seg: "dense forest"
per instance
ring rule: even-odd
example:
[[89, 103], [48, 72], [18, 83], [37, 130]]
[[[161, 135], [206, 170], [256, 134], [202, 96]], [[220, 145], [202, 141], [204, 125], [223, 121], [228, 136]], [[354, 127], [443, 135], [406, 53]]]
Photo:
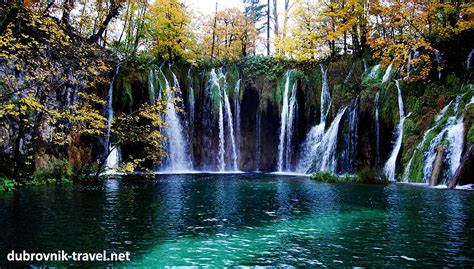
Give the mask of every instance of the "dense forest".
[[39, 268], [89, 267], [160, 268], [252, 268], [379, 267], [474, 268], [474, 6], [472, 0], [42, 0], [0, 0], [0, 268], [18, 267]]
[[[321, 180], [331, 180], [331, 174], [357, 174], [367, 182], [382, 178], [427, 182], [432, 176], [447, 184], [452, 178], [469, 183], [473, 181], [466, 176], [472, 165], [472, 143], [474, 139], [472, 98], [474, 22], [474, 7], [470, 1], [390, 1], [330, 0], [243, 1], [244, 8], [220, 8], [218, 2], [211, 16], [192, 10], [179, 0], [41, 1], [19, 1], [8, 1], [0, 7], [0, 101], [0, 187], [6, 189], [15, 185], [96, 178], [111, 165], [107, 163], [120, 152], [120, 160], [113, 165], [115, 170], [125, 172], [160, 170], [162, 166], [175, 169], [293, 171], [313, 173]], [[326, 138], [335, 142], [309, 152], [331, 130], [340, 136]], [[461, 125], [461, 136], [455, 136], [453, 128]], [[336, 130], [329, 123], [342, 119]], [[331, 156], [321, 155], [318, 151], [331, 152]], [[304, 165], [301, 156], [310, 154]], [[319, 126], [322, 131], [311, 130], [313, 125]]]

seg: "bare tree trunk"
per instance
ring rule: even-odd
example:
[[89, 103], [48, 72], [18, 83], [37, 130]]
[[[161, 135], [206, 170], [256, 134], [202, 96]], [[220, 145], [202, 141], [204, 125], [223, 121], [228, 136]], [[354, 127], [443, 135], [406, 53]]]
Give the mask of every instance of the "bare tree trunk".
[[[462, 158], [461, 163], [453, 176], [451, 180], [448, 184], [448, 188], [452, 189], [456, 187], [459, 183], [468, 184], [468, 183], [472, 183], [472, 172], [474, 168], [474, 145], [470, 145], [466, 151]], [[471, 179], [470, 182], [466, 182], [466, 179]]]
[[290, 6], [290, 0], [285, 0], [284, 13], [283, 21], [283, 25], [281, 41], [284, 42], [285, 42], [287, 32], [287, 28], [289, 16]]
[[274, 28], [273, 30], [275, 38], [276, 39], [280, 38], [279, 37], [279, 28], [278, 19], [277, 0], [273, 0], [273, 16]]
[[130, 10], [131, 10], [130, 4], [131, 6], [130, 0], [128, 0], [127, 3], [127, 7], [125, 21], [120, 35], [117, 44], [117, 48], [118, 46], [118, 45], [121, 41], [124, 33], [127, 28], [129, 23], [130, 23], [131, 18], [131, 14]]
[[140, 21], [138, 25], [137, 26], [135, 38], [134, 43], [133, 52], [132, 50], [132, 55], [135, 55], [136, 51], [137, 51], [141, 34], [144, 26], [145, 14], [147, 10], [147, 6], [145, 5], [142, 10], [142, 12], [140, 16]]
[[433, 165], [433, 169], [431, 177], [429, 183], [430, 186], [435, 186], [439, 184], [442, 174], [442, 170], [444, 158], [446, 150], [447, 149], [443, 146], [439, 146], [437, 149], [437, 154]]
[[70, 23], [70, 13], [71, 11], [74, 7], [74, 1], [72, 0], [64, 0], [63, 5], [63, 12], [61, 20], [61, 23], [67, 28], [65, 29], [69, 29], [71, 28]]
[[214, 58], [215, 43], [216, 35], [216, 30], [217, 18], [218, 2], [216, 2], [215, 16], [214, 19], [213, 29], [212, 38], [211, 55], [211, 62]]
[[90, 37], [89, 40], [96, 43], [103, 34], [107, 28], [111, 20], [119, 15], [119, 10], [121, 6], [121, 4], [116, 1], [112, 1], [109, 11], [105, 19], [104, 20], [101, 24], [97, 32]]
[[267, 38], [266, 42], [267, 54], [268, 57], [270, 54], [270, 0], [267, 0]]

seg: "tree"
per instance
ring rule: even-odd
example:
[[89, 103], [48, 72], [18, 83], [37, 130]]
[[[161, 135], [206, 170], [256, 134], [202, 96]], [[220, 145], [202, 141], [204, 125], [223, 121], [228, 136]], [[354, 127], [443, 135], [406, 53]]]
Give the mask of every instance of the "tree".
[[220, 59], [229, 59], [236, 60], [249, 54], [255, 53], [255, 47], [257, 36], [257, 31], [253, 23], [247, 19], [242, 11], [236, 8], [229, 8], [217, 12], [215, 19], [210, 20], [206, 23], [207, 33], [203, 38], [201, 44], [202, 52], [204, 57], [209, 56]]
[[10, 173], [16, 177], [21, 177], [24, 171], [32, 171], [36, 165], [35, 154], [46, 149], [44, 144], [51, 144], [63, 149], [72, 143], [70, 134], [85, 135], [100, 135], [104, 126], [105, 119], [101, 114], [99, 108], [103, 102], [94, 91], [108, 81], [102, 76], [110, 70], [109, 64], [94, 47], [83, 46], [79, 43], [75, 43], [67, 33], [58, 25], [54, 19], [34, 9], [30, 10], [22, 8], [19, 15], [14, 22], [10, 23], [0, 39], [0, 73], [2, 74], [0, 82], [0, 128], [3, 132], [12, 133], [5, 142], [14, 145], [9, 156], [12, 164]]
[[[105, 105], [104, 90], [109, 87], [112, 68], [116, 63], [111, 60], [114, 56], [96, 44], [91, 44], [85, 39], [71, 34], [60, 21], [44, 14], [43, 9], [25, 7], [20, 8], [18, 15], [7, 27], [0, 39], [0, 148], [2, 152], [2, 173], [17, 179], [25, 179], [35, 171], [56, 160], [68, 160], [72, 165], [76, 159], [74, 149], [80, 147], [81, 141], [88, 141], [89, 148], [107, 133], [107, 119], [101, 114]], [[164, 139], [159, 130], [164, 127], [161, 117], [165, 110], [165, 105], [159, 101], [152, 104], [144, 104], [136, 111], [129, 114], [119, 113], [114, 122], [112, 132], [114, 146], [127, 142], [135, 143], [140, 142], [146, 154], [143, 159], [126, 160], [123, 169], [129, 171], [139, 167], [145, 160], [157, 163], [164, 152], [161, 145]], [[105, 159], [97, 160], [91, 153], [90, 158], [78, 158], [81, 162], [77, 169], [85, 168], [84, 174], [88, 175], [93, 167], [99, 164], [99, 172]]]
[[[244, 14], [247, 21], [250, 24], [255, 28], [257, 35], [260, 35], [266, 28], [267, 34], [267, 53], [269, 50], [269, 39], [270, 27], [269, 18], [270, 14], [269, 10], [270, 6], [269, 5], [269, 1], [267, 0], [267, 4], [260, 4], [260, 0], [243, 0], [245, 8], [244, 10]], [[253, 47], [257, 47], [257, 39], [254, 39]], [[266, 22], [262, 23], [261, 22], [266, 19]], [[255, 49], [252, 53], [255, 54]]]
[[122, 6], [122, 0], [110, 0], [110, 5], [108, 9], [108, 11], [104, 19], [100, 24], [97, 31], [88, 38], [92, 41], [97, 42], [102, 35], [103, 35], [107, 28], [111, 20], [118, 16], [119, 15], [119, 11]]
[[474, 21], [467, 19], [473, 17], [474, 11], [471, 4], [459, 1], [449, 2], [415, 1], [396, 1], [388, 3], [372, 2], [369, 11], [371, 15], [375, 17], [374, 33], [367, 39], [375, 57], [381, 58], [387, 64], [393, 61], [395, 67], [401, 67], [401, 75], [408, 77], [409, 81], [426, 80], [433, 67], [434, 50], [437, 43], [455, 38], [465, 31], [474, 28]]
[[133, 172], [137, 170], [146, 171], [150, 169], [144, 165], [147, 161], [157, 165], [166, 154], [162, 144], [166, 139], [160, 130], [166, 127], [163, 119], [161, 115], [164, 115], [167, 105], [165, 101], [161, 100], [156, 100], [152, 103], [144, 103], [135, 111], [129, 114], [123, 113], [118, 114], [115, 118], [111, 129], [112, 145], [101, 160], [94, 178], [98, 178], [103, 170], [106, 160], [113, 150], [126, 143], [138, 145], [143, 148], [146, 158], [127, 158], [122, 161], [122, 165], [116, 168], [125, 173], [128, 172]]
[[152, 50], [155, 55], [158, 55], [169, 61], [174, 61], [180, 58], [188, 58], [187, 56], [193, 49], [195, 45], [193, 41], [192, 34], [189, 28], [190, 19], [184, 5], [176, 0], [157, 0], [151, 8], [147, 18], [147, 22], [150, 26], [150, 34], [152, 38]]

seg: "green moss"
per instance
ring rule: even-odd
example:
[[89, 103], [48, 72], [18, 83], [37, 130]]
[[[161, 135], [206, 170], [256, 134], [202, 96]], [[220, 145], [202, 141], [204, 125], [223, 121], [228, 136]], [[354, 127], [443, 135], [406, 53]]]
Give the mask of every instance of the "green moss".
[[423, 176], [423, 170], [424, 166], [423, 162], [424, 152], [423, 150], [417, 150], [414, 155], [411, 167], [411, 169], [409, 172], [408, 178], [409, 178], [411, 182], [416, 182], [420, 183], [424, 181]]
[[418, 133], [418, 129], [413, 120], [409, 118], [406, 118], [404, 122], [404, 128], [403, 126], [404, 132], [404, 136], [409, 136], [407, 137], [414, 135]]
[[122, 110], [124, 111], [127, 109], [126, 108], [130, 107], [133, 102], [132, 86], [131, 83], [130, 77], [126, 76], [125, 76], [122, 81], [122, 85], [121, 89], [122, 89], [120, 98], [121, 102]]
[[467, 145], [474, 144], [474, 125], [471, 125], [471, 126], [467, 134], [466, 143]]

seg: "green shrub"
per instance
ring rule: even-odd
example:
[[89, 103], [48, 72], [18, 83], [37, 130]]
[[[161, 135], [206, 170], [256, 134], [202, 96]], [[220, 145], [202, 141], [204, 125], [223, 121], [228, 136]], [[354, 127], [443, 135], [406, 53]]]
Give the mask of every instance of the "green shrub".
[[15, 185], [15, 180], [4, 177], [0, 177], [0, 191], [10, 191], [14, 189], [16, 184]]
[[58, 182], [62, 182], [67, 183], [71, 182], [74, 175], [72, 166], [65, 159], [62, 159], [51, 162], [45, 169], [38, 170], [34, 172], [30, 179], [31, 179], [27, 184], [33, 185], [37, 184]]
[[285, 65], [278, 60], [272, 57], [268, 57], [259, 55], [257, 56], [251, 56], [243, 58], [239, 63], [242, 68], [242, 72], [250, 77], [260, 75], [265, 75], [270, 81], [274, 81], [284, 73], [286, 69]]
[[358, 182], [358, 180], [357, 176], [352, 175], [348, 174], [342, 175], [339, 176], [334, 174], [331, 172], [317, 172], [311, 176], [311, 180], [312, 179], [316, 181], [328, 183], [349, 182]]
[[363, 168], [358, 172], [357, 176], [357, 180], [359, 183], [370, 184], [386, 184], [389, 182], [383, 171], [369, 168]]

